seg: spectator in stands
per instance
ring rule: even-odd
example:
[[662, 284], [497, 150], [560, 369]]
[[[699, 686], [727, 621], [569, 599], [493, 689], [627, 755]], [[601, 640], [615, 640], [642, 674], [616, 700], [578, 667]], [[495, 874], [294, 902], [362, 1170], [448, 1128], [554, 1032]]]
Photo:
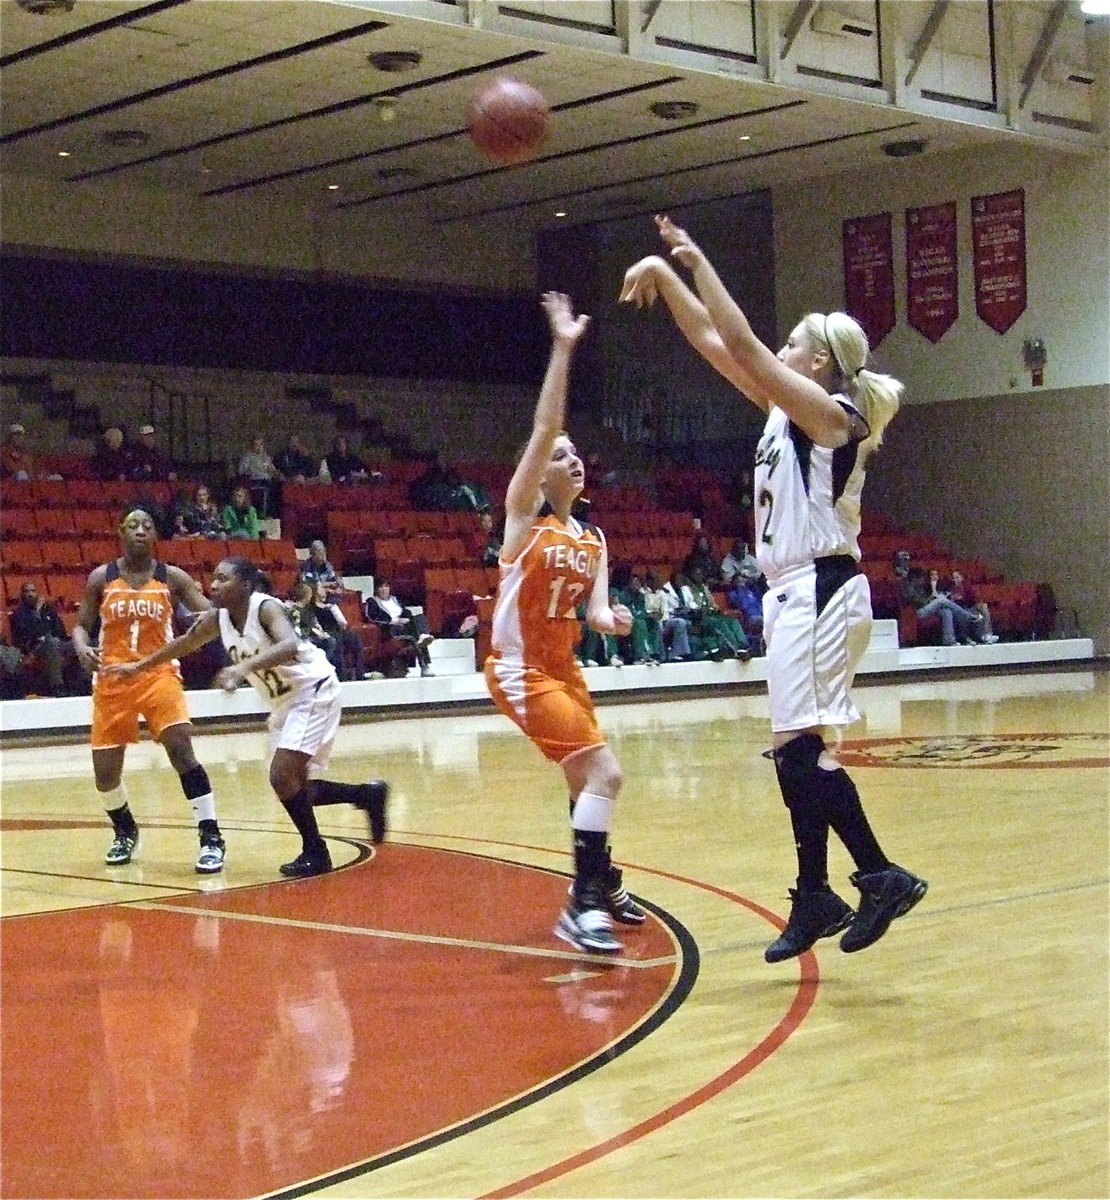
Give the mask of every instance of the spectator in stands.
[[728, 553], [720, 564], [719, 575], [721, 582], [728, 587], [736, 577], [746, 581], [757, 581], [762, 574], [755, 558], [750, 552], [748, 543], [739, 538], [734, 540]]
[[653, 573], [645, 590], [645, 599], [648, 612], [659, 620], [666, 654], [665, 662], [685, 661], [691, 658], [691, 648], [689, 638], [689, 620], [678, 613], [683, 603], [669, 580], [665, 580], [657, 573]]
[[683, 563], [682, 573], [691, 579], [695, 571], [700, 573], [702, 583], [710, 587], [714, 586], [720, 582], [720, 566], [713, 552], [708, 536], [702, 532], [695, 536], [692, 547]]
[[15, 422], [9, 425], [8, 437], [0, 451], [0, 471], [5, 479], [20, 481], [29, 481], [35, 477], [37, 464], [34, 455], [26, 448], [25, 428], [21, 423]]
[[492, 512], [488, 508], [479, 513], [479, 522], [484, 543], [481, 548], [478, 558], [482, 567], [497, 567], [502, 546], [502, 536], [495, 526]]
[[286, 606], [291, 623], [300, 638], [309, 642], [323, 650], [329, 661], [338, 673], [341, 661], [338, 640], [323, 627], [315, 606], [315, 593], [313, 585], [302, 580], [294, 584], [290, 594], [290, 600]]
[[230, 501], [225, 507], [222, 514], [222, 525], [224, 533], [229, 539], [260, 540], [261, 534], [257, 512], [251, 501], [250, 493], [245, 486], [239, 485], [233, 489]]
[[985, 640], [985, 623], [981, 615], [955, 601], [949, 594], [947, 584], [942, 583], [938, 570], [932, 567], [928, 572], [929, 593], [931, 598], [943, 597], [955, 603], [972, 619], [967, 632], [961, 639], [964, 644], [982, 644]]
[[312, 589], [312, 604], [316, 619], [325, 633], [334, 639], [337, 649], [337, 660], [334, 664], [341, 681], [361, 680], [365, 672], [365, 652], [361, 640], [356, 632], [350, 628], [347, 619], [340, 606], [328, 592], [325, 583], [317, 583]]
[[428, 646], [434, 639], [428, 629], [426, 619], [422, 613], [417, 613], [402, 604], [391, 592], [391, 586], [387, 580], [377, 579], [374, 594], [366, 599], [364, 609], [367, 620], [380, 626], [385, 634], [392, 638], [412, 645], [416, 651], [416, 657], [422, 676], [432, 676]]
[[911, 566], [912, 556], [908, 550], [902, 549], [895, 553], [893, 561], [893, 570], [896, 577], [900, 580], [905, 581]]
[[751, 647], [742, 625], [738, 619], [722, 612], [699, 568], [694, 567], [681, 587], [680, 591], [685, 608], [691, 612], [692, 630], [696, 639], [700, 640], [707, 656], [718, 661], [725, 657], [735, 657], [743, 662], [751, 659]]
[[130, 447], [129, 479], [139, 482], [177, 481], [178, 476], [175, 465], [169, 455], [157, 444], [155, 427], [149, 423], [140, 427], [138, 441]]
[[68, 694], [67, 675], [71, 677], [77, 665], [75, 654], [68, 635], [54, 605], [39, 595], [35, 583], [28, 581], [22, 585], [19, 601], [10, 614], [10, 626], [13, 644], [24, 656], [26, 660], [33, 658], [45, 693], [52, 696], [62, 696]]
[[173, 522], [173, 536], [182, 537], [216, 539], [223, 536], [223, 529], [220, 512], [207, 486], [199, 483], [192, 497], [182, 494], [177, 496], [171, 510], [171, 518]]
[[490, 508], [489, 498], [481, 485], [463, 480], [447, 462], [442, 454], [437, 454], [426, 470], [410, 484], [408, 491], [409, 502], [415, 508], [425, 511], [472, 511], [483, 512]]
[[329, 560], [325, 543], [320, 540], [314, 540], [310, 545], [308, 558], [301, 563], [299, 578], [314, 585], [322, 584], [329, 601], [346, 590], [341, 577]]
[[324, 458], [320, 467], [320, 476], [334, 483], [361, 483], [369, 480], [370, 473], [366, 464], [350, 447], [348, 438], [341, 434], [335, 437], [332, 448]]
[[[632, 627], [627, 637], [630, 647], [631, 659], [634, 664], [654, 665], [663, 662], [665, 651], [660, 620], [649, 608], [647, 591], [640, 573], [625, 569], [615, 570], [613, 581], [617, 586], [617, 599], [627, 607], [632, 615]], [[628, 576], [622, 586], [622, 576]]]
[[130, 449], [125, 444], [122, 430], [118, 427], [113, 426], [104, 430], [98, 442], [97, 449], [90, 461], [90, 470], [94, 478], [104, 481], [125, 480], [131, 478], [131, 458]]
[[746, 633], [756, 648], [762, 644], [763, 620], [762, 597], [765, 586], [765, 582], [761, 574], [755, 579], [750, 579], [737, 575], [726, 589], [725, 595], [730, 607], [739, 614]]
[[993, 632], [990, 612], [987, 604], [979, 600], [972, 586], [966, 582], [962, 573], [958, 570], [952, 570], [951, 578], [946, 587], [942, 588], [950, 597], [954, 601], [962, 607], [982, 617], [982, 642], [990, 644], [997, 643], [999, 639]]
[[940, 621], [942, 645], [950, 646], [956, 644], [957, 640], [968, 641], [973, 639], [973, 627], [977, 626], [978, 640], [981, 640], [982, 618], [968, 611], [931, 587], [928, 572], [921, 566], [910, 566], [903, 582], [901, 592], [903, 601], [915, 609], [919, 620], [936, 615]]
[[26, 688], [22, 677], [23, 655], [4, 635], [0, 633], [0, 699], [17, 699], [25, 696]]
[[260, 517], [266, 519], [280, 510], [280, 472], [266, 448], [263, 435], [259, 433], [253, 437], [250, 447], [240, 458], [237, 469], [239, 479], [247, 484]]
[[276, 455], [274, 462], [284, 482], [299, 484], [319, 480], [319, 463], [308, 451], [299, 435], [294, 433], [290, 435], [286, 446]]

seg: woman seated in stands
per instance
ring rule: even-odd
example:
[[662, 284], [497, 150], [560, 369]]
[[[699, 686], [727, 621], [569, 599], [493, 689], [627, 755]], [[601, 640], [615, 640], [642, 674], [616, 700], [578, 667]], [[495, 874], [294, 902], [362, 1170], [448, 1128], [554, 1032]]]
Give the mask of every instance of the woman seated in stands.
[[937, 571], [926, 572], [922, 566], [910, 566], [902, 587], [902, 600], [915, 609], [918, 619], [922, 620], [935, 615], [940, 620], [942, 644], [948, 646], [956, 644], [957, 640], [967, 643], [983, 640], [983, 622], [980, 616], [962, 607], [938, 589]]
[[373, 595], [366, 600], [364, 608], [366, 618], [369, 622], [379, 625], [384, 633], [396, 641], [410, 645], [414, 648], [422, 676], [432, 676], [428, 646], [434, 639], [428, 629], [426, 618], [404, 605], [393, 595], [388, 581], [379, 579]]
[[261, 533], [257, 511], [251, 501], [249, 490], [243, 484], [235, 487], [232, 493], [230, 503], [224, 508], [222, 516], [222, 525], [225, 535], [230, 539], [260, 540]]
[[174, 537], [206, 538], [213, 539], [224, 536], [220, 512], [206, 484], [199, 484], [191, 498], [180, 494], [176, 497], [171, 513]]

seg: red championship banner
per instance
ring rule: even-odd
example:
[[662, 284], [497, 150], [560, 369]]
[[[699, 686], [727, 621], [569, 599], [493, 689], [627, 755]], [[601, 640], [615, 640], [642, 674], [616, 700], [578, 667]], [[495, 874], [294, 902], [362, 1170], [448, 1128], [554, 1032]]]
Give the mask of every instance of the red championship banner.
[[958, 318], [957, 263], [957, 206], [955, 202], [932, 206], [906, 209], [906, 250], [907, 318], [910, 325], [933, 343], [938, 342]]
[[1010, 192], [976, 197], [971, 200], [974, 274], [977, 315], [999, 334], [1005, 333], [1026, 309], [1026, 239], [1023, 189]]
[[842, 223], [845, 310], [863, 326], [872, 348], [877, 347], [895, 325], [895, 296], [893, 266], [892, 215], [888, 212], [850, 218]]

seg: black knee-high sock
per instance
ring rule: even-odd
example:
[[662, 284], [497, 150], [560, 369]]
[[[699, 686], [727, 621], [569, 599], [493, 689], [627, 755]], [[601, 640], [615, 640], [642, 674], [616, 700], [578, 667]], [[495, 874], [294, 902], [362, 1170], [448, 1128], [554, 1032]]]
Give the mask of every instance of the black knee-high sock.
[[813, 804], [802, 803], [790, 808], [789, 812], [794, 836], [798, 867], [797, 883], [799, 890], [808, 891], [820, 890], [828, 886], [828, 861], [827, 846], [829, 826]]
[[819, 767], [817, 771], [821, 809], [830, 826], [844, 844], [859, 870], [868, 873], [881, 871], [890, 865], [871, 828], [853, 781], [842, 767], [830, 772]]
[[773, 758], [780, 789], [791, 819], [798, 865], [798, 889], [806, 892], [828, 887], [828, 861], [827, 848], [829, 824], [824, 815], [813, 785], [813, 775], [824, 743], [818, 735], [806, 734], [794, 739], [774, 751]]
[[301, 836], [306, 853], [316, 851], [325, 846], [319, 831], [309, 794], [307, 789], [302, 789], [293, 796], [281, 801]]
[[606, 832], [574, 829], [575, 891], [579, 896], [583, 888], [601, 887], [609, 862]]
[[325, 806], [342, 803], [354, 804], [360, 793], [359, 785], [349, 784], [320, 779], [313, 779], [308, 786], [308, 792], [313, 806]]

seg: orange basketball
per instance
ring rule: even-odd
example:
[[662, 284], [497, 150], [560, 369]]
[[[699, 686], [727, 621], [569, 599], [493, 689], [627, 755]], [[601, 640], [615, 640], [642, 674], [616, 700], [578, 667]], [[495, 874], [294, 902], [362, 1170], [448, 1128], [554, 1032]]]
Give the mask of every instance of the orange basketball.
[[474, 143], [486, 157], [500, 164], [522, 163], [534, 157], [548, 131], [551, 119], [548, 105], [540, 92], [529, 84], [509, 77], [500, 77], [482, 87], [472, 98], [468, 108], [469, 131]]

